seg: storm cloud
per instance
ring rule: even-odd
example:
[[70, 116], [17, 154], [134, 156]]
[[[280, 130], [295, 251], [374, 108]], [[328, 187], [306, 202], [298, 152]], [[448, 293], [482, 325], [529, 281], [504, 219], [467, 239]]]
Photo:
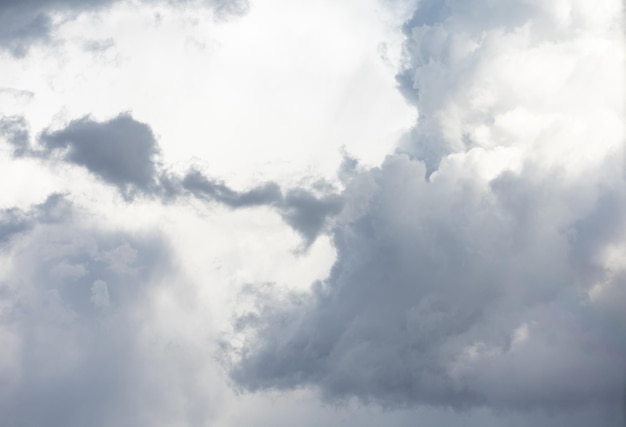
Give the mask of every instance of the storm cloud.
[[[420, 113], [417, 124], [379, 168], [353, 173], [342, 196], [346, 204], [331, 232], [338, 255], [329, 277], [313, 286], [309, 293], [256, 292], [256, 308], [238, 319], [238, 331], [247, 344], [237, 350], [231, 376], [242, 388], [250, 390], [316, 387], [330, 402], [353, 397], [391, 407], [437, 405], [464, 408], [482, 406], [532, 412], [538, 410], [561, 413], [594, 407], [598, 425], [620, 426], [626, 364], [624, 244], [626, 227], [623, 128], [618, 118], [623, 112], [601, 70], [591, 76], [581, 56], [589, 40], [577, 30], [596, 25], [609, 43], [622, 43], [621, 34], [611, 22], [621, 19], [618, 12], [607, 7], [590, 18], [581, 2], [568, 2], [570, 19], [555, 10], [534, 3], [511, 1], [505, 6], [477, 0], [473, 2], [422, 2], [405, 27], [406, 64], [397, 79]], [[543, 61], [568, 66], [549, 75]], [[572, 108], [574, 93], [588, 98], [590, 103]], [[544, 73], [551, 82], [538, 88], [535, 76]], [[600, 136], [593, 133], [604, 124], [612, 127]], [[607, 97], [589, 95], [595, 90]], [[589, 137], [597, 144], [589, 148]]]
[[280, 206], [280, 212], [284, 221], [294, 229], [299, 232], [304, 239], [306, 245], [310, 245], [323, 230], [327, 224], [327, 220], [334, 217], [339, 214], [343, 207], [343, 200], [340, 195], [331, 193], [320, 196], [319, 197], [310, 191], [303, 189], [293, 189], [287, 192]]

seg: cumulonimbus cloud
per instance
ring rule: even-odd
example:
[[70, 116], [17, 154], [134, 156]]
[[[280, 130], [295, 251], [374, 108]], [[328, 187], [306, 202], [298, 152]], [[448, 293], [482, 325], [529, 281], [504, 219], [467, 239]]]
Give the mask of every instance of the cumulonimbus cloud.
[[[418, 123], [381, 167], [352, 175], [342, 196], [346, 204], [332, 233], [338, 256], [329, 276], [308, 294], [258, 295], [256, 308], [238, 320], [237, 328], [246, 343], [233, 354], [232, 378], [245, 389], [316, 387], [330, 400], [353, 397], [390, 406], [429, 404], [459, 407], [483, 405], [500, 408], [561, 411], [598, 405], [598, 424], [619, 426], [616, 408], [622, 403], [626, 364], [626, 299], [626, 194], [623, 112], [621, 75], [610, 67], [623, 71], [623, 53], [611, 58], [589, 49], [590, 44], [624, 50], [620, 2], [610, 2], [597, 9], [575, 0], [551, 4], [513, 0], [501, 4], [479, 1], [421, 2], [405, 28], [407, 61], [399, 77], [401, 88], [418, 107]], [[600, 63], [590, 71], [591, 58]]]

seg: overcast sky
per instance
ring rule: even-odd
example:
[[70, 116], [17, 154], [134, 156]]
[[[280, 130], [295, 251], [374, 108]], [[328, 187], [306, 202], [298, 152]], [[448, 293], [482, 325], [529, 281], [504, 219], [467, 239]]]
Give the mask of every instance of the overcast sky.
[[626, 426], [626, 58], [623, 5], [620, 0], [342, 0], [0, 0], [0, 425], [11, 427], [199, 427], [308, 426], [621, 427]]

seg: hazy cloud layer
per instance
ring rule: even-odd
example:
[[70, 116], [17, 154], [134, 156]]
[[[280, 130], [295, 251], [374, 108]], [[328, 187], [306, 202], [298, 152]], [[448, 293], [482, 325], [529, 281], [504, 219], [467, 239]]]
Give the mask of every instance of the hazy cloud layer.
[[[175, 296], [190, 291], [180, 279], [173, 281], [172, 255], [162, 237], [94, 228], [85, 224], [71, 212], [71, 208], [66, 202], [63, 218], [57, 218], [58, 201], [51, 198], [41, 205], [34, 207], [21, 223], [37, 223], [13, 241], [11, 261], [0, 277], [0, 344], [3, 350], [0, 356], [0, 421], [1, 425], [104, 426], [152, 426], [160, 423], [166, 425], [206, 425], [213, 410], [211, 391], [205, 384], [212, 374], [205, 369], [203, 348], [188, 343], [178, 334], [171, 334], [154, 312], [155, 295], [170, 293], [170, 304], [190, 309]], [[209, 337], [196, 333], [196, 338], [205, 343]], [[48, 217], [56, 217], [56, 222], [47, 221]]]
[[[124, 0], [0, 0], [0, 49], [6, 49], [17, 57], [25, 56], [31, 44], [49, 40], [57, 23], [54, 14], [65, 14], [65, 18], [77, 15], [83, 12], [88, 12], [101, 9], [121, 2]], [[227, 16], [245, 13], [248, 7], [247, 0], [184, 0], [180, 1], [166, 0], [145, 0], [146, 3], [154, 3], [185, 4], [194, 3], [213, 8], [218, 16]]]
[[[617, 48], [622, 44], [618, 4], [591, 12], [583, 2], [570, 1], [553, 8], [539, 2], [425, 2], [405, 26], [407, 63], [398, 80], [420, 111], [418, 124], [380, 168], [353, 174], [342, 197], [346, 203], [333, 233], [338, 255], [330, 276], [307, 294], [276, 295], [276, 290], [257, 295], [257, 308], [238, 320], [237, 327], [246, 341], [231, 372], [236, 382], [247, 389], [318, 387], [329, 400], [353, 396], [391, 406], [429, 404], [458, 407], [482, 406], [520, 410], [576, 411], [587, 406], [594, 409], [598, 425], [621, 426], [626, 370], [626, 301], [623, 297], [626, 284], [626, 192], [621, 103], [613, 85], [620, 82], [607, 62], [590, 72], [585, 57], [590, 43]], [[622, 61], [616, 57], [611, 66], [622, 70]], [[588, 38], [582, 30], [594, 29], [596, 36]], [[606, 125], [610, 130], [597, 134]]]

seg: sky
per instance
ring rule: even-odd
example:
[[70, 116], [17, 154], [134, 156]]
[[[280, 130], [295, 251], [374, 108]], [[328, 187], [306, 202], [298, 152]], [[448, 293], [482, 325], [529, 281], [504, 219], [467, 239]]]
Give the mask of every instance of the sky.
[[119, 427], [388, 426], [539, 427], [626, 426], [626, 23], [621, 0], [537, 0], [0, 0], [0, 425], [11, 427]]

